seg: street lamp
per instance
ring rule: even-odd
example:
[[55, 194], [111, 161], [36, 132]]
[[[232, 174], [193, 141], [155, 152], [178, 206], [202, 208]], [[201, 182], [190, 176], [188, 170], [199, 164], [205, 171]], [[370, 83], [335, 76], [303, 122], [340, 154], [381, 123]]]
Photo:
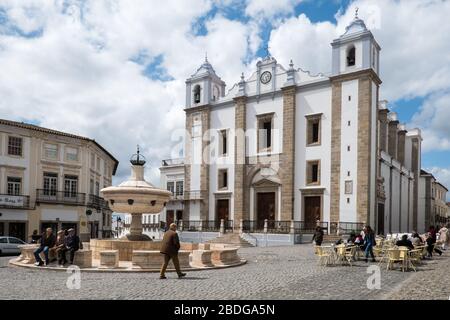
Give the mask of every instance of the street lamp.
[[120, 216], [118, 216], [116, 220], [117, 224], [117, 238], [119, 238], [119, 224], [122, 220]]

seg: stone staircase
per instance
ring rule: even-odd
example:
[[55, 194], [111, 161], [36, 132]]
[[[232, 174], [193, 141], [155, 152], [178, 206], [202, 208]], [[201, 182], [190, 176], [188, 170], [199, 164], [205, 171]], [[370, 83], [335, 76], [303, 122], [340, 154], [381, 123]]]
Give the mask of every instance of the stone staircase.
[[241, 237], [238, 233], [233, 233], [229, 232], [231, 233], [226, 233], [221, 236], [218, 237], [211, 240], [207, 241], [207, 243], [217, 243], [235, 246], [244, 247], [253, 247], [253, 245], [249, 242]]

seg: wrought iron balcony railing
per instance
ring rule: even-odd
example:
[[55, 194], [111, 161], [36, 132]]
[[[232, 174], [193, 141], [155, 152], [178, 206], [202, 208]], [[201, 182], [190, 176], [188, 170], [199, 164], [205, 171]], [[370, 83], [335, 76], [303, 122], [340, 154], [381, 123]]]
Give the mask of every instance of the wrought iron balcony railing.
[[83, 193], [78, 193], [70, 191], [59, 191], [44, 189], [37, 189], [36, 202], [41, 203], [54, 203], [70, 205], [85, 205], [86, 195]]
[[103, 209], [110, 210], [108, 202], [103, 198], [92, 194], [89, 194], [88, 202], [88, 206], [90, 206], [97, 209]]

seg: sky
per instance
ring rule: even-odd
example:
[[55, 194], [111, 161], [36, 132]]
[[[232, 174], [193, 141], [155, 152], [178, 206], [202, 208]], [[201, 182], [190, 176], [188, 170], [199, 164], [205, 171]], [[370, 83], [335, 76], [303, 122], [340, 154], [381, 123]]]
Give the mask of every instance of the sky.
[[255, 69], [257, 60], [266, 55], [267, 50], [285, 67], [292, 58], [296, 68], [326, 74], [331, 70], [331, 41], [341, 35], [354, 16], [356, 8], [382, 48], [380, 60], [382, 85], [380, 91], [380, 99], [389, 101], [389, 109], [398, 113], [399, 120], [408, 128], [421, 127], [423, 138], [422, 166], [445, 185], [450, 186], [450, 25], [450, 1], [434, 0], [275, 0], [125, 0], [0, 0], [0, 118], [27, 122], [93, 138], [118, 158], [120, 162], [114, 184], [129, 176], [129, 158], [139, 144], [148, 161], [146, 178], [159, 186], [159, 166], [162, 159], [180, 157], [180, 150], [172, 147], [181, 142], [174, 132], [184, 128], [185, 81], [203, 63], [206, 52], [210, 62], [229, 89], [239, 81], [242, 71], [248, 78]]

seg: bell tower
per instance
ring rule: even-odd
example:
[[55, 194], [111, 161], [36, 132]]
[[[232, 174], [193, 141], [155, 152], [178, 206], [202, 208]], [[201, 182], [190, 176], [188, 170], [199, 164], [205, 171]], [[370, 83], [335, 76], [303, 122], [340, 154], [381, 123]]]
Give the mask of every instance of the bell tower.
[[354, 20], [346, 28], [345, 33], [331, 43], [332, 49], [332, 75], [334, 76], [357, 71], [371, 69], [379, 76], [379, 69], [380, 47], [373, 35], [367, 28], [363, 20], [358, 17], [358, 9], [356, 9]]
[[217, 76], [214, 69], [208, 60], [207, 56], [205, 56], [205, 61], [190, 78], [186, 80], [186, 108], [196, 107], [198, 106], [207, 105], [215, 102], [225, 95], [225, 82], [221, 80], [221, 78]]

